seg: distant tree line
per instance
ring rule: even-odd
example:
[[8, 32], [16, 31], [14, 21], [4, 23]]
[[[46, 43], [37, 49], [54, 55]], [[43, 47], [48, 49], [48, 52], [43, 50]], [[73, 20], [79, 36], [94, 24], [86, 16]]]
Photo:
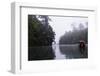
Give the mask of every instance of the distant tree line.
[[[64, 32], [66, 33], [62, 36], [61, 37], [59, 41], [60, 44], [76, 44], [82, 40], [86, 43], [88, 43], [88, 29], [89, 28], [85, 27], [84, 26], [81, 22], [79, 26], [77, 29], [74, 25], [73, 28], [73, 30], [68, 32]], [[87, 22], [86, 23], [87, 25]], [[67, 30], [67, 29], [66, 28], [66, 30]]]

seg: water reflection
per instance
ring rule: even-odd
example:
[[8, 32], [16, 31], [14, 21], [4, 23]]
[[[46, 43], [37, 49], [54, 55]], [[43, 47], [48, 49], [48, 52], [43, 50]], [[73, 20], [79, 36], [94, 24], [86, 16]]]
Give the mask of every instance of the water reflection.
[[83, 54], [81, 54], [80, 49], [78, 44], [72, 44], [70, 45], [59, 45], [61, 53], [65, 55], [66, 55], [66, 59], [79, 58], [87, 58], [88, 56], [88, 55], [87, 52], [88, 54], [87, 47], [88, 47], [87, 44]]
[[34, 60], [45, 60], [54, 59], [55, 57], [54, 50], [53, 52], [52, 46], [37, 46], [33, 47], [29, 47], [28, 50], [28, 59], [29, 61]]
[[55, 53], [55, 59], [65, 59], [66, 58], [64, 54], [61, 53], [59, 45], [55, 44], [53, 45], [52, 46], [53, 50]]
[[86, 44], [86, 48], [83, 55], [81, 54], [79, 49], [78, 44], [66, 45], [60, 45], [54, 44], [56, 45], [48, 46], [43, 46], [29, 47], [28, 50], [29, 51], [28, 54], [28, 59], [29, 61], [34, 60], [44, 60], [59, 59], [68, 59], [83, 58], [87, 58], [88, 57], [87, 50], [87, 46]]

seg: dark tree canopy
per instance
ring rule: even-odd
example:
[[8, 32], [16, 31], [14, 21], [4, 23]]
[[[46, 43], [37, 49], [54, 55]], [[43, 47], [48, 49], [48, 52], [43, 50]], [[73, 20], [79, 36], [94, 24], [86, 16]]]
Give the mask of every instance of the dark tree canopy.
[[[52, 45], [53, 40], [54, 42], [55, 34], [52, 28], [49, 24], [49, 20], [50, 20], [48, 16], [40, 16], [32, 15], [28, 15], [28, 41], [29, 47], [36, 46], [47, 46]], [[42, 20], [39, 20], [40, 19]]]

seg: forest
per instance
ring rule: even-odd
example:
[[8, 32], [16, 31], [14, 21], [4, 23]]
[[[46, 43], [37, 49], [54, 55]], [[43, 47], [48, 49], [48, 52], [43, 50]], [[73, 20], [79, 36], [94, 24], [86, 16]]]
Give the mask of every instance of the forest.
[[43, 60], [54, 59], [55, 55], [53, 50], [52, 47], [52, 42], [54, 42], [55, 37], [55, 33], [52, 28], [49, 24], [50, 19], [48, 18], [50, 17], [46, 16], [40, 15], [42, 16], [38, 15], [40, 16], [32, 15], [28, 15], [28, 59], [29, 61], [34, 60]]
[[[64, 32], [66, 33], [62, 36], [61, 37], [59, 41], [60, 44], [78, 44], [81, 40], [85, 42], [87, 45], [88, 41], [88, 28], [87, 27], [83, 27], [85, 26], [81, 23], [80, 22], [79, 27], [76, 28], [75, 26], [72, 26], [73, 30], [72, 31]], [[87, 21], [86, 24], [87, 25], [88, 25]], [[66, 28], [66, 30], [67, 30], [67, 29]]]
[[[59, 57], [57, 58], [61, 58], [62, 55], [64, 55], [66, 59], [71, 58], [69, 59], [74, 58], [86, 58], [88, 57], [87, 48], [88, 47], [87, 44], [84, 51], [84, 55], [81, 55], [81, 54], [79, 50], [80, 50], [78, 46], [80, 41], [84, 41], [86, 45], [87, 43], [88, 45], [88, 22], [82, 21], [85, 23], [79, 23], [78, 27], [75, 26], [77, 25], [73, 23], [69, 26], [71, 26], [72, 30], [68, 31], [68, 29], [64, 29], [64, 31], [65, 33], [59, 37], [58, 44], [56, 41], [57, 36], [57, 32], [61, 32], [63, 30], [54, 31], [54, 27], [52, 27], [56, 25], [51, 25], [50, 22], [51, 21], [53, 20], [54, 21], [57, 23], [59, 22], [55, 21], [56, 19], [55, 20], [51, 19], [51, 17], [44, 15], [28, 15], [28, 59], [29, 61], [34, 60], [45, 60], [56, 59], [58, 54]], [[56, 24], [57, 28], [58, 26], [59, 24]], [[66, 22], [67, 24], [67, 20], [65, 20]], [[59, 27], [63, 27], [61, 26], [59, 26]], [[78, 45], [73, 45], [76, 44]], [[56, 16], [55, 18], [57, 18]], [[62, 25], [61, 23], [60, 25]], [[55, 29], [57, 29], [56, 27]]]
[[40, 16], [32, 15], [28, 15], [28, 41], [29, 47], [36, 46], [48, 46], [52, 45], [53, 40], [54, 42], [55, 37], [55, 33], [52, 28], [49, 24], [50, 18], [47, 16], [40, 15], [42, 16], [38, 15]]

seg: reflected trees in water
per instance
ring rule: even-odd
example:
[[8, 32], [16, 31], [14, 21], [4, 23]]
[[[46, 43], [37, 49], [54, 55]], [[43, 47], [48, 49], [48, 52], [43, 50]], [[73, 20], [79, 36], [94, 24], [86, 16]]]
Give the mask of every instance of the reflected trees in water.
[[[87, 21], [87, 19], [83, 19], [80, 23], [80, 18], [75, 18], [61, 17], [57, 17], [42, 15], [28, 15], [28, 59], [29, 61], [36, 60], [43, 60], [60, 59], [66, 59], [64, 58], [68, 59], [83, 58], [88, 58], [88, 48], [87, 50], [88, 46], [88, 22], [86, 22], [85, 21]], [[81, 49], [80, 46], [81, 45], [80, 41], [83, 42], [84, 46], [84, 48], [82, 47]], [[72, 22], [72, 21], [76, 22], [75, 21], [79, 23], [77, 28], [76, 26], [77, 25]], [[65, 24], [68, 24], [67, 20], [68, 21], [70, 22], [68, 26]], [[69, 25], [70, 27], [70, 28], [68, 27]], [[84, 23], [83, 25], [83, 23], [84, 21]], [[59, 28], [58, 26], [59, 24]], [[84, 25], [85, 24], [85, 27]], [[73, 30], [70, 30], [71, 29]]]
[[[28, 15], [28, 60], [41, 60], [54, 59], [55, 55], [54, 54], [51, 45], [52, 47], [52, 42], [54, 41], [55, 37], [55, 33], [50, 25], [49, 26], [48, 20], [50, 20], [48, 16], [41, 16], [43, 15], [39, 16], [33, 15]], [[47, 46], [49, 47], [46, 47]]]
[[[83, 24], [80, 23], [79, 27], [77, 29], [74, 25], [73, 27], [73, 30], [68, 32], [64, 32], [66, 33], [62, 36], [61, 37], [59, 41], [60, 45], [59, 45], [61, 53], [67, 56], [65, 57], [68, 58], [87, 58], [88, 56], [88, 48], [87, 50], [88, 46], [88, 28], [87, 27], [85, 28]], [[81, 44], [80, 41], [84, 41], [84, 49], [81, 48], [80, 45]], [[81, 52], [82, 50], [83, 52], [84, 53]]]

